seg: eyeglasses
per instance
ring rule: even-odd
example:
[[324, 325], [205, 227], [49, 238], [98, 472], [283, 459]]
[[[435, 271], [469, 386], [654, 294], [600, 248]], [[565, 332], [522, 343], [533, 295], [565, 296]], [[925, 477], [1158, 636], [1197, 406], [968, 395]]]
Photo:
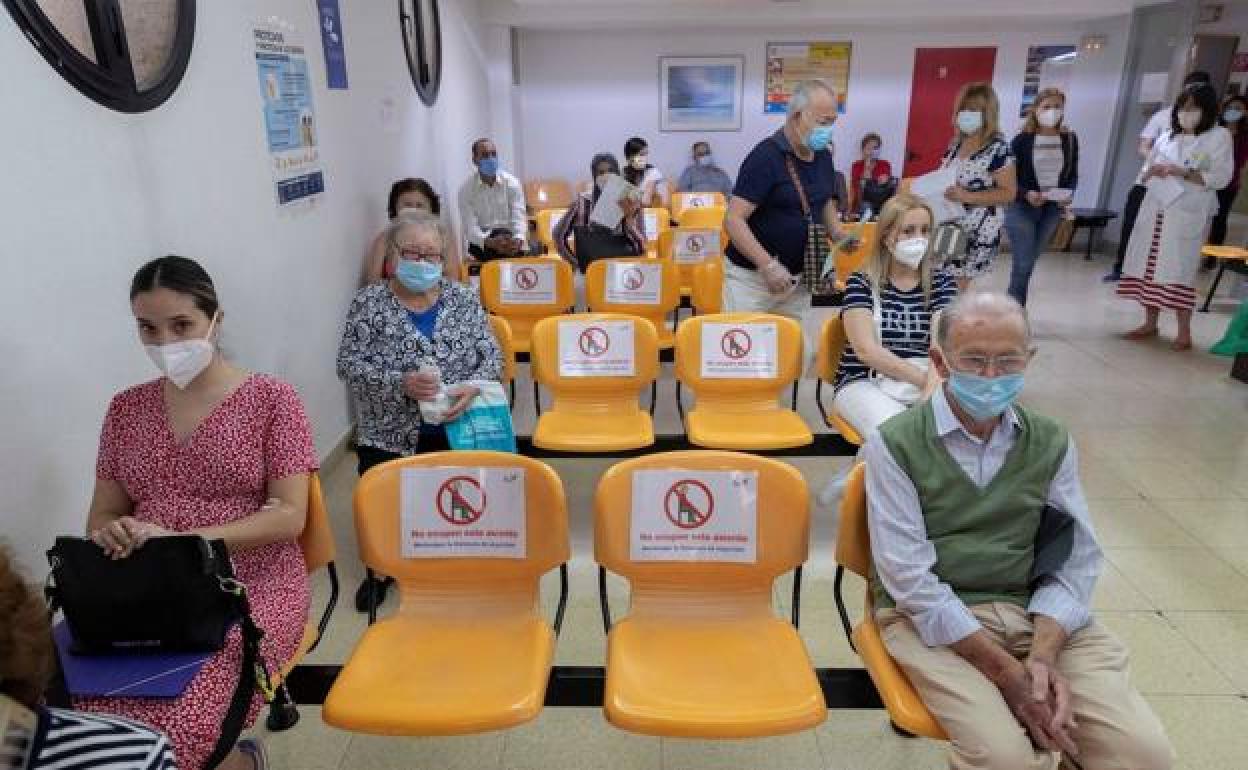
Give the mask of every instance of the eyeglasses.
[[444, 256], [440, 253], [436, 252], [421, 252], [414, 250], [407, 250], [399, 249], [399, 255], [401, 259], [412, 261], [418, 260], [428, 262], [440, 262]]
[[1015, 374], [1020, 372], [1025, 368], [1031, 357], [1031, 353], [1024, 354], [1010, 353], [993, 356], [974, 354], [960, 354], [953, 357], [952, 361], [954, 368], [960, 371], [982, 374], [992, 366], [995, 371], [1007, 374]]

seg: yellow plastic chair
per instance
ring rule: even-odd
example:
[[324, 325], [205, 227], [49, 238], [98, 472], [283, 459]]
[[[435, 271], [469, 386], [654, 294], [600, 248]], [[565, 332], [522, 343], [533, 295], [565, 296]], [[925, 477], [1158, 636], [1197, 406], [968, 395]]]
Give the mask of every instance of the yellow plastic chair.
[[573, 199], [571, 186], [566, 180], [557, 178], [528, 180], [524, 185], [525, 201], [530, 209], [538, 211], [545, 209], [563, 209], [570, 205]]
[[839, 250], [834, 258], [835, 270], [835, 286], [838, 291], [845, 291], [848, 277], [853, 273], [861, 270], [869, 254], [876, 230], [877, 223], [873, 222], [862, 223], [859, 234], [860, 244], [853, 250]]
[[[639, 393], [643, 387], [652, 386], [657, 376], [659, 364], [657, 334], [652, 322], [636, 316], [610, 313], [586, 313], [543, 319], [534, 327], [531, 364], [535, 384], [535, 403], [540, 405], [536, 385], [540, 384], [552, 391], [553, 405], [549, 410], [541, 411], [532, 439], [534, 446], [549, 450], [595, 452], [634, 449], [652, 445], [655, 439], [651, 415], [639, 407]], [[633, 324], [634, 346], [634, 375], [628, 376], [567, 377], [560, 374], [559, 324], [583, 321], [615, 321], [626, 320]]]
[[726, 207], [726, 200], [723, 194], [718, 192], [682, 193], [677, 192], [672, 194], [672, 214], [675, 220], [679, 222], [684, 211], [693, 208], [702, 208], [710, 206]]
[[502, 366], [501, 383], [509, 388], [511, 405], [514, 405], [516, 388], [515, 383], [515, 369], [516, 365], [514, 345], [509, 323], [503, 318], [493, 315], [487, 315], [491, 328], [491, 330], [500, 348], [502, 359]]
[[840, 505], [839, 527], [836, 540], [836, 555], [837, 567], [834, 580], [835, 599], [848, 642], [861, 658], [895, 727], [903, 732], [939, 740], [948, 740], [947, 735], [929, 711], [900, 667], [888, 652], [875, 619], [869, 582], [866, 592], [864, 615], [857, 627], [852, 628], [842, 595], [842, 584], [845, 570], [849, 570], [868, 581], [872, 567], [871, 545], [867, 521], [867, 506], [865, 488], [865, 465], [859, 462], [851, 472]]
[[665, 208], [657, 207], [646, 207], [643, 211], [643, 226], [647, 255], [652, 257], [656, 256], [657, 243], [661, 234], [670, 228], [671, 224], [669, 211]]
[[[590, 312], [626, 314], [644, 318], [652, 323], [658, 334], [657, 343], [660, 350], [667, 350], [674, 346], [675, 336], [667, 317], [680, 305], [680, 292], [675, 265], [666, 260], [657, 260], [635, 257], [594, 260], [586, 270], [586, 297]], [[614, 264], [625, 265], [660, 265], [660, 287], [658, 304], [616, 303], [609, 302], [607, 296], [607, 277], [609, 265]]]
[[558, 255], [554, 239], [554, 228], [565, 213], [567, 209], [557, 208], [547, 208], [538, 211], [536, 217], [536, 231], [538, 242], [542, 245], [544, 254], [551, 255]]
[[695, 314], [702, 315], [720, 313], [722, 309], [724, 270], [723, 259], [719, 260], [709, 260], [695, 267], [692, 273], [691, 302]]
[[[748, 738], [790, 733], [814, 727], [826, 719], [826, 705], [809, 656], [794, 626], [776, 615], [771, 598], [776, 577], [799, 568], [807, 558], [809, 541], [809, 496], [803, 476], [791, 466], [768, 458], [731, 452], [685, 451], [650, 455], [616, 464], [601, 479], [595, 495], [595, 558], [602, 567], [629, 580], [631, 592], [628, 615], [612, 626], [605, 591], [605, 571], [600, 572], [600, 597], [608, 639], [604, 709], [607, 720], [616, 727], [641, 734], [694, 738]], [[753, 563], [632, 561], [630, 552], [633, 476], [638, 470], [685, 469], [692, 471], [753, 471], [757, 473], [757, 560]]]
[[276, 691], [265, 725], [272, 731], [282, 731], [294, 726], [300, 717], [297, 708], [285, 685], [285, 681], [296, 666], [320, 644], [337, 602], [340, 588], [336, 565], [336, 546], [319, 476], [316, 472], [310, 474], [305, 525], [297, 541], [303, 556], [308, 575], [322, 568], [326, 570], [330, 585], [330, 594], [319, 620], [308, 619], [299, 643], [292, 657], [285, 662], [273, 678]]
[[[534, 719], [542, 707], [566, 600], [566, 563], [570, 554], [565, 495], [560, 478], [548, 465], [510, 452], [462, 451], [431, 453], [397, 459], [372, 468], [361, 478], [354, 493], [355, 521], [361, 559], [375, 572], [394, 577], [399, 584], [399, 606], [395, 614], [370, 625], [354, 649], [325, 700], [323, 714], [326, 723], [356, 733], [423, 736], [468, 734], [511, 727]], [[449, 467], [523, 468], [525, 475], [525, 556], [521, 558], [401, 558], [400, 480], [402, 469]], [[540, 576], [559, 565], [562, 589], [553, 629], [540, 614]]]
[[725, 216], [726, 207], [722, 205], [714, 206], [688, 208], [683, 210], [678, 217], [679, 226], [683, 228], [722, 228]]
[[[674, 247], [677, 238], [686, 228], [671, 228], [661, 234], [656, 246], [656, 255], [661, 259], [671, 261], [675, 268], [681, 296], [686, 297], [692, 296], [693, 276], [697, 264], [676, 263]], [[706, 255], [703, 261], [722, 260], [727, 241], [726, 232], [719, 227], [720, 245], [719, 250]], [[715, 228], [687, 228], [694, 230], [717, 229]]]
[[[527, 257], [487, 261], [481, 266], [480, 289], [482, 302], [488, 312], [504, 318], [510, 326], [514, 351], [527, 353], [530, 349], [530, 338], [533, 326], [540, 319], [564, 313], [573, 306], [575, 299], [572, 268], [565, 261], [548, 257]], [[522, 265], [553, 265], [555, 272], [555, 301], [548, 304], [504, 304], [502, 297], [500, 278], [503, 264]]]
[[825, 385], [832, 387], [835, 383], [841, 357], [847, 343], [847, 338], [840, 312], [825, 319], [822, 326], [817, 347], [815, 364], [817, 377], [816, 392], [816, 402], [826, 424], [834, 429], [849, 443], [860, 446], [864, 441], [854, 428], [835, 411], [835, 405], [830, 409], [826, 408], [823, 401], [823, 389]]
[[1205, 244], [1201, 251], [1202, 256], [1214, 258], [1218, 264], [1218, 270], [1211, 284], [1205, 300], [1201, 308], [1201, 312], [1207, 312], [1224, 274], [1229, 267], [1235, 272], [1248, 275], [1248, 249], [1238, 247], [1209, 244]]
[[[678, 383], [693, 390], [695, 397], [695, 407], [685, 415], [678, 390], [677, 398], [690, 442], [698, 446], [717, 449], [765, 450], [803, 446], [814, 442], [811, 430], [793, 408], [780, 407], [778, 400], [782, 392], [800, 376], [803, 351], [801, 327], [795, 320], [780, 316], [757, 313], [727, 313], [695, 316], [682, 322], [678, 328], [675, 355], [675, 367]], [[705, 323], [775, 323], [777, 330], [777, 357], [776, 376], [771, 378], [702, 378], [702, 328]]]

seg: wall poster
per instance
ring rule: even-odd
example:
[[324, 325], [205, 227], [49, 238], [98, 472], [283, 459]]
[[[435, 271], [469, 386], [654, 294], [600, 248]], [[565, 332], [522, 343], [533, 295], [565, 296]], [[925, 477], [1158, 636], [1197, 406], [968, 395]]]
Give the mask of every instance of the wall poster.
[[1025, 118], [1039, 90], [1050, 87], [1057, 88], [1068, 95], [1071, 70], [1076, 57], [1076, 47], [1072, 45], [1053, 45], [1051, 46], [1033, 46], [1029, 48], [1025, 72], [1022, 98], [1019, 116]]
[[318, 149], [319, 141], [312, 96], [312, 87], [305, 48], [289, 25], [263, 22], [254, 26], [255, 56], [268, 151], [278, 206], [283, 209], [298, 202], [312, 199], [324, 192], [324, 176]]
[[852, 47], [850, 42], [813, 42], [809, 43], [769, 43], [766, 47], [766, 76], [764, 96], [764, 114], [784, 114], [787, 110], [789, 99], [795, 86], [803, 80], [818, 79], [825, 81], [836, 92], [839, 113], [843, 114], [846, 108]]

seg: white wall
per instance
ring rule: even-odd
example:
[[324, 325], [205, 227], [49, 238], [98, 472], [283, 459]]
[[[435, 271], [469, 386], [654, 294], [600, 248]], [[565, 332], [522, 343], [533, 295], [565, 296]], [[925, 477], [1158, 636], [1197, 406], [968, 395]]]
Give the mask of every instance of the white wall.
[[[42, 553], [57, 533], [81, 532], [90, 495], [100, 420], [113, 392], [155, 375], [136, 338], [126, 294], [133, 270], [152, 257], [174, 252], [199, 259], [214, 277], [225, 308], [224, 345], [237, 364], [284, 378], [299, 388], [323, 456], [348, 430], [346, 397], [333, 369], [341, 321], [357, 280], [362, 252], [385, 218], [385, 194], [397, 176], [424, 176], [453, 203], [453, 189], [469, 174], [467, 140], [491, 126], [481, 29], [475, 2], [442, 2], [445, 55], [441, 96], [432, 110], [421, 105], [411, 85], [392, 3], [343, 1], [349, 91], [326, 91], [315, 3], [298, 0], [264, 0], [252, 3], [200, 2], [193, 57], [185, 79], [170, 101], [154, 112], [131, 117], [96, 106], [59, 78], [17, 29], [7, 13], [0, 13], [0, 71], [4, 72], [5, 117], [0, 123], [4, 184], [0, 185], [0, 267], [5, 277], [0, 300], [0, 411], [0, 531], [31, 569], [42, 569]], [[280, 215], [274, 204], [249, 26], [258, 17], [271, 15], [293, 22], [303, 35], [312, 69], [327, 192], [311, 211]], [[384, 132], [379, 109], [386, 94], [400, 99], [400, 127]]]
[[[1080, 55], [1075, 66], [1069, 96], [1069, 121], [1079, 132], [1083, 151], [1079, 205], [1094, 205], [1126, 48], [1127, 16], [1080, 24], [984, 22], [968, 32], [952, 28], [920, 30], [913, 25], [728, 31], [526, 31], [520, 44], [522, 171], [529, 176], [562, 176], [578, 182], [588, 178], [588, 162], [594, 152], [605, 149], [621, 155], [624, 142], [631, 135], [644, 136], [651, 144], [651, 160], [669, 176], [677, 176], [686, 164], [693, 139], [709, 138], [720, 164], [734, 174], [748, 149], [779, 126], [783, 118], [761, 112], [765, 43], [810, 40], [849, 41], [853, 44], [847, 112], [836, 125], [837, 163], [843, 168], [856, 157], [859, 138], [870, 130], [883, 135], [885, 157], [900, 170], [906, 131], [915, 47], [994, 46], [998, 48], [994, 82], [1002, 103], [1003, 128], [1012, 134], [1017, 125], [1027, 50], [1032, 45], [1077, 44], [1084, 34], [1106, 34], [1107, 46], [1099, 53]], [[699, 134], [685, 132], [659, 133], [658, 57], [664, 55], [726, 55], [744, 54], [745, 74], [742, 131]], [[932, 128], [943, 133], [951, 129], [941, 124]]]

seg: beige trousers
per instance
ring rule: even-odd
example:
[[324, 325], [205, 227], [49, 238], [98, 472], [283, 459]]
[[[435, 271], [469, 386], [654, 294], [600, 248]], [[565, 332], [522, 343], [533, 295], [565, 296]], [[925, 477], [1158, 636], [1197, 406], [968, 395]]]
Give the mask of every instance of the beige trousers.
[[[1096, 621], [1070, 636], [1059, 657], [1057, 666], [1071, 684], [1075, 722], [1074, 739], [1080, 751], [1075, 764], [1061, 761], [1059, 755], [1036, 750], [993, 683], [949, 647], [927, 647], [908, 618], [894, 609], [883, 609], [876, 615], [886, 647], [908, 676], [915, 689], [951, 739], [950, 767], [954, 770], [1053, 770], [1058, 767], [1088, 770], [1169, 770], [1175, 761], [1172, 748], [1156, 715], [1128, 680], [1128, 654], [1124, 645]], [[1031, 648], [1033, 625], [1025, 609], [1005, 602], [970, 607], [985, 630], [1016, 658], [1023, 659]]]

